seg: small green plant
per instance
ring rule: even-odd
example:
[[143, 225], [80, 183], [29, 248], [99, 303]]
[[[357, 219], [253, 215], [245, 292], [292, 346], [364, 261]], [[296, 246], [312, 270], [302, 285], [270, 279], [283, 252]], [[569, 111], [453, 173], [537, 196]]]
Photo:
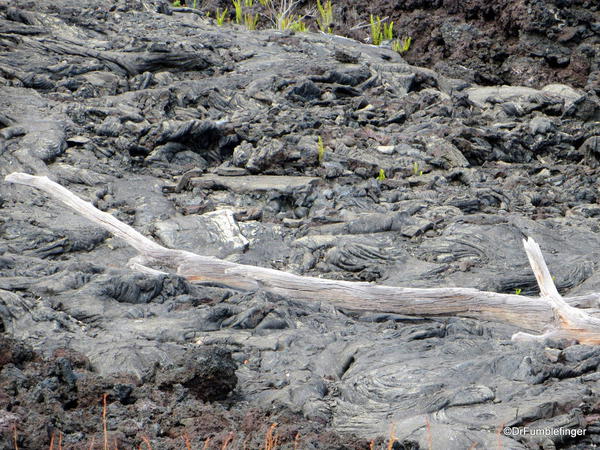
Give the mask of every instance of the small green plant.
[[244, 23], [248, 30], [256, 30], [257, 25], [259, 18], [259, 17], [258, 13], [253, 15], [248, 13], [247, 12], [244, 16]]
[[375, 18], [371, 13], [370, 18], [371, 40], [373, 45], [380, 45], [382, 41], [383, 37], [382, 30], [382, 25], [380, 17], [378, 16]]
[[309, 30], [308, 26], [301, 20], [300, 20], [293, 22], [290, 28], [291, 30], [295, 32], [307, 33]]
[[419, 170], [419, 166], [418, 162], [415, 161], [413, 164], [413, 174], [415, 175], [422, 176], [423, 174], [423, 170]]
[[304, 23], [301, 23], [304, 16], [300, 16], [293, 13], [300, 0], [280, 0], [276, 1], [272, 0], [258, 0], [264, 8], [263, 14], [274, 26], [277, 30], [286, 30], [290, 29], [296, 31], [304, 31], [308, 29]]
[[393, 38], [393, 25], [394, 25], [393, 21], [388, 24], [383, 23], [383, 38], [386, 40], [391, 41]]
[[333, 9], [332, 5], [331, 0], [327, 0], [323, 5], [320, 0], [317, 0], [317, 8], [320, 16], [316, 19], [319, 29], [323, 32], [328, 33], [332, 33], [332, 29], [331, 25], [333, 22]]
[[193, 0], [192, 8], [195, 9], [197, 8], [197, 0]]
[[283, 31], [289, 29], [296, 32], [307, 32], [308, 28], [304, 22], [302, 21], [300, 16], [292, 15], [287, 16], [280, 12], [277, 16], [277, 25], [279, 30]]
[[232, 0], [233, 5], [235, 10], [235, 23], [240, 24], [242, 20], [243, 16], [242, 4], [242, 0]]
[[385, 181], [386, 177], [384, 169], [380, 169], [379, 171], [379, 175], [375, 178], [380, 182]]
[[318, 139], [317, 149], [318, 151], [318, 162], [321, 163], [323, 162], [325, 155], [325, 149], [323, 141], [321, 136], [319, 136]]
[[380, 17], [376, 15], [376, 17], [371, 14], [370, 17], [371, 39], [373, 45], [380, 45], [385, 40], [393, 40], [393, 22], [388, 23], [390, 24], [383, 23]]
[[181, 7], [181, 1], [179, 0], [174, 0], [172, 4], [173, 7]]
[[402, 40], [397, 39], [392, 42], [392, 50], [393, 50], [398, 53], [404, 53], [408, 51], [410, 47], [412, 41], [411, 37], [407, 37]]
[[224, 23], [228, 13], [228, 8], [225, 8], [224, 11], [220, 12], [220, 9], [217, 9], [216, 14], [216, 21], [218, 26], [222, 26]]
[[244, 5], [247, 7], [252, 7], [253, 5], [253, 0], [244, 0]]
[[517, 295], [520, 295], [522, 291], [522, 289], [521, 288], [517, 288], [515, 291], [516, 296]]

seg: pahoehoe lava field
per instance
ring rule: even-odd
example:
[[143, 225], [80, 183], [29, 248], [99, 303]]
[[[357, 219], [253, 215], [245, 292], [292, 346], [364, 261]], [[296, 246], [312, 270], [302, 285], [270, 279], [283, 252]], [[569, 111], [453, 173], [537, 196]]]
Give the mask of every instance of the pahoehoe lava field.
[[[564, 340], [514, 342], [510, 336], [527, 328], [462, 312], [435, 316], [338, 307], [325, 289], [310, 300], [275, 294], [265, 287], [237, 289], [224, 282], [193, 282], [178, 274], [135, 270], [127, 264], [137, 253], [123, 241], [37, 189], [5, 182], [5, 176], [17, 172], [46, 176], [165, 247], [308, 277], [415, 288], [468, 288], [529, 297], [540, 294], [521, 241], [529, 235], [539, 243], [559, 292], [566, 297], [600, 293], [600, 4], [591, 0], [478, 0], [332, 1], [331, 33], [320, 32], [322, 18], [315, 2], [271, 0], [270, 6], [290, 5], [309, 31], [279, 29], [262, 1], [239, 1], [246, 15], [237, 25], [234, 5], [223, 0], [172, 2], [163, 0], [15, 1], [0, 3], [0, 449], [379, 449], [591, 449], [600, 444], [600, 347]], [[373, 46], [370, 16], [393, 24], [397, 38], [411, 43], [400, 52], [389, 39]], [[600, 296], [587, 296], [586, 311], [598, 315]], [[247, 25], [256, 16], [257, 30]]]

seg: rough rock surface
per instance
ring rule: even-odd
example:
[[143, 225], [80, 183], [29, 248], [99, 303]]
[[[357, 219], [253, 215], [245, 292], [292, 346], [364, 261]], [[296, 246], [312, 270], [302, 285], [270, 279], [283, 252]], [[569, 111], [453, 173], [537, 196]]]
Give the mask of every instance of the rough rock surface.
[[[174, 11], [163, 0], [82, 2], [60, 0], [0, 4], [0, 176], [19, 171], [46, 175], [163, 244], [245, 263], [307, 275], [414, 287], [457, 286], [535, 295], [536, 285], [520, 243], [524, 234], [539, 241], [561, 293], [600, 292], [599, 249], [600, 102], [598, 98], [598, 6], [589, 2], [462, 2], [405, 2], [404, 24], [416, 39], [406, 56], [340, 36], [218, 27], [201, 14]], [[384, 448], [392, 426], [397, 448], [590, 448], [600, 442], [599, 349], [560, 342], [523, 345], [510, 341], [514, 326], [455, 318], [424, 319], [393, 314], [362, 314], [333, 308], [327, 301], [308, 303], [258, 292], [239, 292], [219, 286], [193, 285], [176, 276], [138, 274], [124, 267], [134, 250], [35, 190], [0, 183], [0, 448], [48, 448], [53, 435], [68, 448], [86, 448], [103, 440], [102, 398], [106, 394], [108, 439], [124, 449], [150, 442], [154, 449], [183, 448], [186, 435], [194, 448], [223, 448], [260, 448], [275, 422], [280, 448], [370, 448]], [[503, 426], [586, 431], [584, 436], [503, 434]], [[547, 20], [550, 25], [546, 46], [536, 47]], [[429, 31], [435, 17], [444, 25]]]

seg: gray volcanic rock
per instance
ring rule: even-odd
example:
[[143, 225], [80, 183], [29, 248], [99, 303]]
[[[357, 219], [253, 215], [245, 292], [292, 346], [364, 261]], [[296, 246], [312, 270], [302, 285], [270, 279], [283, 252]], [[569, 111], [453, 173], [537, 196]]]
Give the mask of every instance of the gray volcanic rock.
[[[18, 171], [47, 175], [106, 212], [167, 246], [304, 275], [414, 287], [460, 286], [536, 296], [537, 288], [520, 243], [525, 234], [539, 241], [560, 292], [569, 294], [599, 291], [599, 103], [590, 72], [597, 62], [593, 5], [557, 9], [580, 12], [561, 33], [565, 48], [539, 47], [527, 32], [518, 38], [520, 51], [502, 58], [505, 71], [494, 77], [487, 66], [473, 69], [487, 52], [470, 49], [466, 68], [436, 64], [439, 71], [410, 65], [397, 52], [336, 35], [269, 30], [249, 31], [235, 24], [219, 27], [192, 7], [173, 8], [162, 0], [133, 2], [56, 0], [0, 6], [0, 177]], [[208, 439], [220, 449], [234, 431], [232, 448], [260, 448], [271, 423], [280, 422], [282, 448], [340, 448], [368, 448], [371, 439], [382, 449], [392, 426], [400, 448], [589, 448], [600, 441], [598, 426], [598, 349], [559, 342], [525, 345], [511, 342], [515, 326], [451, 317], [421, 318], [389, 313], [360, 313], [332, 308], [324, 291], [320, 302], [307, 303], [262, 292], [241, 292], [214, 284], [192, 284], [177, 275], [135, 273], [125, 266], [135, 251], [76, 214], [32, 189], [0, 183], [0, 427], [3, 448], [13, 448], [11, 425], [16, 427], [21, 448], [49, 448], [51, 432], [63, 432], [65, 445], [89, 447], [89, 440], [102, 438], [100, 399], [108, 393], [108, 428], [121, 447], [138, 447], [146, 435], [157, 448], [181, 448], [184, 435], [199, 449]], [[588, 81], [566, 85], [564, 74], [543, 74], [527, 84], [515, 73], [543, 60], [561, 68], [582, 54], [589, 55]], [[486, 43], [490, 35], [449, 16], [437, 35], [420, 41], [412, 52], [429, 42], [456, 40], [458, 52], [476, 37]], [[503, 427], [586, 431], [586, 436], [502, 434]], [[458, 15], [474, 15], [484, 21], [499, 9], [494, 3], [485, 10], [449, 2]], [[555, 21], [532, 2], [537, 21], [528, 25], [530, 34]], [[522, 1], [499, 18], [512, 36]], [[406, 2], [415, 15], [428, 2]], [[527, 43], [533, 56], [524, 56], [521, 47]], [[488, 56], [502, 53], [495, 45]]]

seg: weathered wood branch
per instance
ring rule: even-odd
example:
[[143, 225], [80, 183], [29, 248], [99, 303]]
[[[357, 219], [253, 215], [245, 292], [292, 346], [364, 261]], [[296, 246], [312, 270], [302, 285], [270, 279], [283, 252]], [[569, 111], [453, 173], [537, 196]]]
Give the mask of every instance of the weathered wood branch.
[[531, 237], [523, 241], [523, 243], [531, 266], [539, 286], [542, 297], [549, 302], [555, 315], [555, 326], [549, 329], [541, 335], [535, 336], [525, 333], [518, 333], [513, 336], [514, 340], [536, 339], [541, 340], [551, 337], [556, 338], [574, 339], [580, 342], [593, 345], [600, 343], [600, 319], [591, 316], [584, 311], [571, 306], [562, 297], [556, 288], [539, 246]]
[[[80, 214], [124, 240], [141, 254], [131, 260], [130, 267], [150, 273], [162, 273], [146, 266], [156, 264], [176, 269], [176, 273], [195, 283], [217, 283], [237, 289], [254, 290], [261, 288], [267, 291], [292, 298], [313, 301], [327, 301], [336, 306], [353, 310], [385, 312], [424, 316], [451, 315], [509, 323], [526, 330], [546, 333], [537, 336], [521, 332], [512, 337], [516, 340], [543, 339], [547, 337], [555, 337], [573, 339], [586, 344], [600, 344], [600, 320], [581, 310], [569, 305], [559, 294], [553, 282], [538, 245], [530, 238], [524, 245], [542, 294], [540, 298], [490, 292], [467, 288], [409, 288], [385, 286], [368, 283], [342, 281], [296, 275], [273, 269], [239, 264], [199, 255], [183, 250], [168, 249], [147, 238], [131, 227], [119, 221], [110, 214], [100, 211], [68, 190], [47, 178], [14, 172], [6, 177], [7, 182], [24, 185], [40, 189], [69, 206]], [[576, 303], [597, 302], [597, 294], [572, 299]]]

